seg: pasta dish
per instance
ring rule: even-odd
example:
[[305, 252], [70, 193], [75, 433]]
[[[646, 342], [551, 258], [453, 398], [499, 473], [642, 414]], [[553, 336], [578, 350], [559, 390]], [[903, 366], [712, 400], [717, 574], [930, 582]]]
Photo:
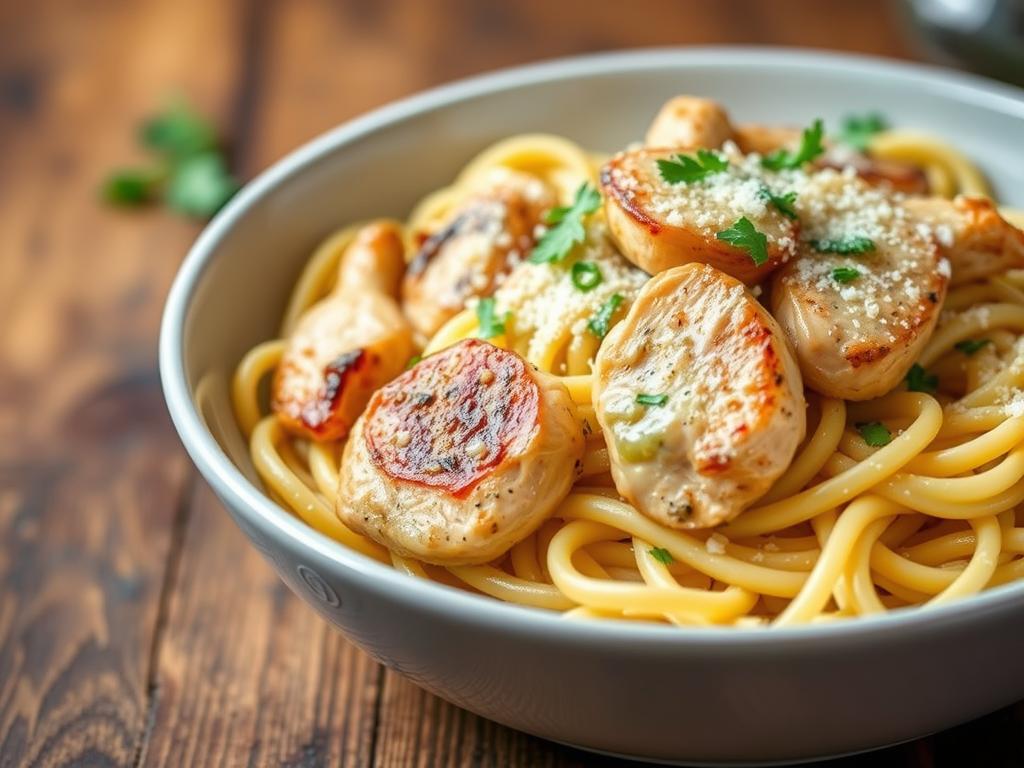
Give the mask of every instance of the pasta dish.
[[982, 174], [956, 148], [921, 133], [888, 127], [878, 114], [847, 119], [835, 134], [820, 119], [803, 128], [734, 123], [721, 104], [681, 95], [664, 104], [640, 142], [607, 157], [550, 134], [515, 135], [481, 152], [445, 187], [423, 198], [405, 222], [382, 219], [345, 226], [313, 252], [291, 293], [279, 336], [252, 349], [236, 368], [232, 394], [238, 422], [269, 496], [316, 529], [344, 545], [415, 577], [582, 619], [642, 620], [682, 625], [786, 626], [945, 603], [1024, 577], [1024, 239], [1021, 213], [998, 207]]

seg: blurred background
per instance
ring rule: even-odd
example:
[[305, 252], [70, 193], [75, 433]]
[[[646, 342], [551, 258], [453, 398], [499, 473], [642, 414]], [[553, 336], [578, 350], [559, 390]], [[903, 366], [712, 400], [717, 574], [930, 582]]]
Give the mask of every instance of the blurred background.
[[[389, 101], [455, 78], [539, 59], [630, 47], [741, 44], [801, 46], [950, 64], [1019, 83], [1024, 80], [1024, 2], [1017, 0], [740, 1], [454, 0], [0, 0], [0, 765], [292, 765], [585, 765], [595, 759], [509, 731], [434, 699], [366, 658], [298, 602], [245, 543], [193, 472], [166, 417], [155, 367], [159, 313], [172, 278], [207, 213], [235, 188], [292, 149], [334, 125]], [[1024, 765], [1024, 708], [1019, 706], [937, 737], [873, 756], [870, 765]], [[218, 158], [194, 173], [177, 205], [149, 204], [153, 148], [161, 140], [147, 120], [175, 97], [188, 101], [202, 124], [192, 127]]]

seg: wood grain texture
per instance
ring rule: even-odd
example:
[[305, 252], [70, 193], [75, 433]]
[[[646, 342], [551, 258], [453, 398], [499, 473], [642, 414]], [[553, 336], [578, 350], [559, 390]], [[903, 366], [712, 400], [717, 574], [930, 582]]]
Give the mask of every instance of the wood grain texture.
[[[0, 2], [0, 765], [425, 766], [619, 766], [628, 764], [548, 743], [483, 720], [425, 693], [354, 649], [281, 584], [189, 468], [164, 413], [154, 366], [158, 316], [169, 282], [198, 227], [158, 211], [122, 213], [97, 204], [95, 186], [109, 169], [138, 159], [132, 128], [171, 91], [183, 92], [229, 134], [234, 168], [248, 178], [309, 138], [365, 110], [444, 81], [526, 61], [613, 48], [701, 43], [759, 43], [814, 46], [910, 57], [885, 1], [831, 4], [825, 14], [817, 2], [634, 0], [627, 6], [590, 0], [431, 0], [348, 0], [120, 0]], [[1016, 766], [1024, 764], [1024, 706], [1018, 706], [929, 739], [833, 766]]]

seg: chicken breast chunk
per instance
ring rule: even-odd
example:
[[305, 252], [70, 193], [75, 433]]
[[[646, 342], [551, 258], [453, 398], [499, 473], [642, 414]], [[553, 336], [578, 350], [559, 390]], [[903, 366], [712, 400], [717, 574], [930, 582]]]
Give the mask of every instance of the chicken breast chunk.
[[516, 354], [470, 338], [427, 358], [376, 393], [355, 426], [344, 452], [336, 509], [341, 521], [401, 555], [440, 565], [477, 564], [493, 560], [536, 529], [568, 493], [581, 467], [584, 439], [580, 419], [565, 387], [555, 378], [537, 372]]
[[[623, 254], [644, 271], [652, 274], [690, 262], [707, 263], [747, 283], [756, 283], [795, 253], [797, 224], [771, 203], [766, 191], [771, 187], [756, 156], [745, 157], [736, 152], [714, 155], [729, 165], [690, 181], [674, 181], [663, 163], [678, 162], [678, 152], [650, 149], [620, 153], [605, 165], [601, 173], [608, 225]], [[750, 252], [723, 240], [720, 234], [736, 225], [742, 217], [767, 238], [764, 262], [758, 263]]]
[[911, 216], [927, 224], [936, 235], [942, 253], [950, 262], [952, 273], [950, 283], [954, 286], [981, 279], [1011, 269], [1024, 267], [1024, 232], [1002, 219], [992, 201], [982, 198], [960, 196], [952, 200], [937, 198], [922, 198], [908, 199], [904, 205]]
[[309, 308], [298, 320], [272, 382], [271, 408], [289, 431], [321, 442], [344, 438], [374, 391], [401, 372], [413, 352], [412, 330], [393, 297], [404, 263], [402, 238], [397, 226], [390, 222], [377, 222], [361, 230], [341, 258], [335, 291]]
[[673, 98], [665, 103], [648, 128], [644, 142], [646, 146], [658, 148], [717, 148], [734, 136], [733, 128], [725, 110], [717, 101], [693, 96], [682, 95]]
[[902, 381], [934, 329], [947, 288], [951, 265], [941, 255], [932, 229], [919, 224], [896, 197], [881, 189], [873, 188], [848, 169], [841, 172], [826, 170], [813, 174], [800, 186], [795, 205], [802, 222], [800, 254], [775, 275], [771, 295], [771, 309], [794, 347], [806, 384], [824, 395], [852, 400], [867, 400], [887, 393]]
[[418, 332], [429, 338], [449, 319], [463, 309], [470, 297], [489, 296], [506, 276], [532, 249], [535, 243], [535, 232], [545, 213], [556, 204], [554, 193], [541, 181], [533, 176], [497, 167], [481, 181], [481, 187], [458, 206], [439, 230], [428, 233], [413, 233], [413, 239], [422, 242], [408, 267], [402, 288], [402, 307]]
[[740, 282], [707, 265], [693, 263], [659, 273], [646, 284], [627, 315], [606, 338], [596, 358], [594, 393], [596, 414], [608, 444], [613, 479], [620, 494], [653, 520], [675, 528], [705, 528], [730, 520], [763, 495], [788, 466], [806, 431], [806, 410], [800, 372], [777, 323]]

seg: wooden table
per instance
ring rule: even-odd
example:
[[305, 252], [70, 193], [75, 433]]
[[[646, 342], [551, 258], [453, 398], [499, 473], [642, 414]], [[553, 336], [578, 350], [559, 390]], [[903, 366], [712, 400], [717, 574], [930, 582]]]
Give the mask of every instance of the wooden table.
[[[155, 362], [158, 319], [167, 287], [199, 226], [157, 210], [127, 213], [99, 205], [96, 186], [110, 168], [137, 159], [133, 127], [171, 92], [184, 92], [232, 138], [233, 167], [246, 179], [319, 132], [377, 105], [451, 78], [540, 58], [617, 47], [719, 42], [798, 44], [907, 56], [911, 55], [881, 3], [799, 3], [552, 0], [504, 3], [467, 0], [331, 3], [326, 0], [158, 0], [154, 2], [7, 0], [0, 11], [0, 765], [127, 765], [569, 765], [618, 764], [510, 731], [425, 694], [352, 647], [288, 591], [237, 531], [194, 472], [171, 429], [162, 401]], [[938, 736], [842, 765], [944, 766], [1024, 764], [1024, 705]]]

